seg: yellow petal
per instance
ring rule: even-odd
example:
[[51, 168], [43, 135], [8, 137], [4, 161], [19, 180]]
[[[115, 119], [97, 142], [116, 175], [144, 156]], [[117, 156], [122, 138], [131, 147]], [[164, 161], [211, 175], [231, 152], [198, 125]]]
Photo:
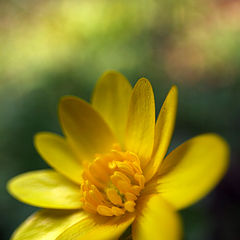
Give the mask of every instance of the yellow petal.
[[132, 95], [130, 104], [128, 120], [127, 124], [126, 141], [126, 149], [138, 154], [141, 160], [142, 168], [144, 168], [150, 159], [152, 153], [154, 140], [155, 120], [155, 107], [154, 96], [152, 88], [150, 83], [147, 79], [141, 78], [136, 84], [133, 90], [133, 94]]
[[80, 211], [52, 210], [40, 210], [34, 214], [29, 217], [26, 221], [21, 224], [12, 236], [10, 240], [55, 240], [57, 236], [59, 236], [64, 230], [83, 219], [85, 216], [84, 212]]
[[123, 143], [125, 135], [127, 118], [130, 100], [132, 91], [132, 87], [126, 78], [121, 74], [117, 72], [113, 71], [108, 71], [100, 78], [96, 86], [92, 99], [92, 103], [95, 109], [102, 115], [104, 119], [109, 125], [116, 136], [119, 142]]
[[73, 183], [58, 173], [54, 171], [50, 170], [41, 170], [25, 173], [13, 178], [8, 183], [8, 191], [16, 198], [21, 201], [34, 206], [46, 208], [65, 209], [74, 209], [81, 208], [81, 203], [80, 186]]
[[69, 228], [59, 236], [56, 240], [87, 240], [85, 239], [94, 240], [108, 240], [112, 239], [113, 240], [118, 239], [121, 234], [127, 229], [130, 224], [134, 221], [135, 215], [131, 214], [126, 214], [126, 215], [119, 217], [108, 217], [92, 216], [83, 220]]
[[202, 134], [187, 141], [178, 147], [167, 156], [159, 170], [161, 175], [158, 178], [158, 192], [169, 202], [176, 208], [179, 209], [189, 206], [207, 194], [220, 180], [226, 171], [229, 158], [229, 148], [227, 143], [219, 136], [215, 134]]
[[159, 195], [148, 195], [139, 200], [138, 206], [139, 205], [137, 210], [138, 214], [134, 223], [132, 227], [132, 234], [133, 240], [144, 240], [148, 239], [155, 240], [177, 240], [181, 239], [181, 222], [178, 215], [171, 206], [166, 203]]
[[93, 109], [91, 105], [80, 99], [76, 97], [65, 97], [60, 100], [59, 111], [60, 121], [65, 134], [67, 137], [70, 143], [78, 154], [80, 159], [84, 160], [91, 161], [96, 153], [102, 153], [107, 151], [111, 148], [114, 143], [116, 143], [112, 132], [106, 123], [98, 113]]
[[36, 148], [39, 153], [42, 157], [50, 166], [54, 168], [59, 172], [71, 180], [77, 183], [81, 183], [82, 179], [82, 167], [80, 162], [75, 155], [70, 147], [68, 143], [64, 138], [52, 133], [43, 132], [35, 135], [34, 142]]
[[152, 158], [147, 167], [144, 174], [147, 182], [149, 180], [155, 175], [164, 157], [167, 152], [172, 136], [174, 128], [177, 109], [178, 92], [176, 86], [173, 86], [169, 92], [164, 102], [159, 114], [156, 125], [155, 134], [154, 146]]

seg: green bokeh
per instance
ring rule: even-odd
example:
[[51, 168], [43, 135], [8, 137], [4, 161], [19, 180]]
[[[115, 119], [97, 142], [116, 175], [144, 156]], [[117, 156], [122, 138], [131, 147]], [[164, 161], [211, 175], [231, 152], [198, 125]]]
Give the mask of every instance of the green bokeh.
[[149, 0], [113, 1], [100, 0], [90, 1], [63, 0], [57, 1], [0, 1], [0, 156], [0, 210], [1, 214], [0, 229], [0, 239], [7, 240], [15, 228], [36, 209], [21, 203], [11, 197], [5, 190], [6, 181], [20, 173], [48, 167], [34, 149], [32, 141], [34, 134], [40, 131], [61, 132], [57, 117], [57, 107], [60, 96], [71, 94], [89, 100], [96, 81], [105, 70], [114, 69], [123, 73], [133, 85], [139, 77], [147, 77], [153, 85], [157, 111], [172, 84], [176, 84], [179, 89], [179, 105], [176, 129], [172, 143], [171, 149], [187, 139], [203, 132], [217, 132], [227, 139], [231, 146], [232, 157], [229, 172], [217, 189], [206, 198], [186, 210], [181, 211], [184, 220], [185, 240], [215, 239], [219, 240], [224, 239], [232, 240], [239, 239], [240, 194], [238, 186], [240, 182], [238, 175], [240, 168], [239, 150], [240, 110], [239, 100], [240, 94], [240, 5], [233, 1], [216, 0], [210, 3], [206, 0], [160, 1]]

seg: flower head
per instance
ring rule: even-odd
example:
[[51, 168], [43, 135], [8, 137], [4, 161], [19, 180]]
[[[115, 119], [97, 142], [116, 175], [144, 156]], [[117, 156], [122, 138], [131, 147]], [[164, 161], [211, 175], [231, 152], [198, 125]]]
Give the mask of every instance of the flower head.
[[59, 106], [59, 115], [64, 137], [51, 133], [43, 132], [36, 135], [34, 141], [37, 150], [42, 157], [54, 170], [43, 170], [26, 173], [12, 179], [8, 184], [8, 191], [18, 199], [24, 202], [44, 209], [34, 214], [21, 225], [12, 236], [12, 240], [43, 240], [118, 239], [131, 224], [132, 239], [137, 240], [151, 239], [176, 240], [181, 239], [181, 223], [176, 211], [192, 204], [208, 193], [217, 183], [226, 171], [229, 152], [227, 143], [219, 136], [215, 134], [203, 134], [188, 140], [166, 156], [174, 127], [177, 105], [177, 89], [174, 85], [169, 92], [155, 122], [155, 105], [153, 91], [150, 82], [143, 78], [138, 81], [133, 89], [124, 76], [113, 71], [104, 74], [100, 79], [94, 92], [91, 105], [76, 97], [68, 96], [61, 99]]

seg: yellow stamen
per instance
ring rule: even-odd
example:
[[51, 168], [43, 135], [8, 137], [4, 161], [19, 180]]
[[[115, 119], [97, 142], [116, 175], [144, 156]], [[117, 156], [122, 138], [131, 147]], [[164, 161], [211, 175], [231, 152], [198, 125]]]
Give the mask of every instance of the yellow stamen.
[[131, 182], [129, 178], [123, 173], [119, 171], [115, 171], [114, 174], [114, 175], [118, 177], [119, 179], [120, 180], [127, 183], [127, 184], [131, 184]]
[[143, 188], [145, 183], [145, 179], [143, 175], [136, 173], [134, 176], [135, 180], [138, 182], [140, 187]]
[[114, 214], [111, 208], [108, 207], [104, 205], [100, 205], [97, 207], [97, 211], [100, 215], [107, 216], [113, 216]]
[[126, 210], [130, 212], [134, 212], [135, 208], [134, 208], [136, 204], [134, 201], [128, 201], [124, 203], [124, 206]]
[[116, 176], [112, 176], [111, 179], [113, 183], [119, 190], [122, 194], [123, 194], [130, 191], [131, 188], [131, 184], [128, 183], [117, 178], [113, 178]]
[[83, 207], [87, 211], [91, 213], [97, 213], [103, 216], [120, 216], [128, 212], [134, 212], [137, 199], [141, 191], [144, 187], [145, 181], [140, 164], [140, 160], [136, 154], [129, 152], [121, 152], [119, 147], [115, 147], [113, 150], [106, 154], [98, 154], [93, 162], [86, 166], [83, 175], [83, 182], [81, 186]]
[[116, 162], [117, 167], [122, 171], [130, 175], [133, 175], [134, 174], [134, 170], [131, 168], [130, 164], [129, 164], [126, 162]]
[[108, 199], [115, 205], [123, 206], [121, 205], [123, 205], [121, 197], [119, 195], [115, 189], [111, 188], [110, 188], [106, 190], [106, 192]]
[[126, 212], [124, 210], [118, 207], [112, 207], [112, 211], [115, 216], [120, 216], [124, 214]]
[[131, 200], [135, 201], [136, 200], [137, 200], [136, 194], [135, 196], [133, 193], [128, 192], [126, 193], [125, 194], [126, 200], [130, 201]]

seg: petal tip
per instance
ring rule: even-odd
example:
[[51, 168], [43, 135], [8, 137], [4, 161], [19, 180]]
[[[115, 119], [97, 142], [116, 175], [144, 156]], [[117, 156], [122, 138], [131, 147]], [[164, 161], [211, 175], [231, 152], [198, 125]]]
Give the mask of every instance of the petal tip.
[[152, 86], [150, 81], [146, 78], [143, 77], [139, 79], [136, 83], [133, 90], [139, 92], [139, 93], [142, 92], [148, 92], [146, 93], [150, 94], [151, 98], [153, 98], [152, 100], [154, 101], [154, 94]]
[[218, 141], [219, 147], [220, 150], [220, 147], [225, 155], [226, 160], [229, 161], [230, 157], [230, 146], [226, 139], [219, 135], [220, 134], [212, 133], [208, 133], [209, 137], [211, 137], [216, 140], [213, 141], [216, 141], [216, 144]]
[[36, 133], [33, 137], [33, 143], [35, 148], [38, 149], [39, 143], [42, 139], [43, 138], [46, 136], [47, 132], [40, 132]]
[[178, 89], [177, 85], [173, 85], [170, 90], [170, 91], [176, 93], [174, 94], [178, 94]]
[[88, 104], [83, 100], [80, 98], [76, 96], [70, 95], [64, 95], [66, 96], [62, 96], [59, 101], [58, 108], [58, 114], [60, 122], [60, 123], [63, 127], [62, 123], [63, 119], [63, 115], [64, 115], [66, 110], [71, 109], [71, 108], [73, 104], [73, 103], [78, 102], [84, 103], [84, 105]]
[[147, 78], [143, 77], [141, 78], [140, 78], [137, 82], [135, 86], [140, 84], [149, 85], [151, 86], [151, 84], [149, 80]]
[[66, 96], [62, 96], [59, 101], [59, 106], [61, 106], [63, 104], [68, 103], [66, 102], [77, 100], [77, 101], [81, 99], [80, 98], [76, 96], [70, 95], [64, 95]]
[[[100, 86], [99, 85], [105, 84], [109, 84], [109, 80], [111, 83], [111, 81], [115, 81], [117, 80], [121, 82], [124, 81], [128, 83], [130, 86], [130, 84], [126, 77], [121, 73], [117, 71], [113, 70], [108, 70], [104, 72], [100, 77], [97, 82], [97, 84], [95, 88], [95, 92], [96, 90], [96, 88]], [[93, 94], [92, 99], [94, 96], [94, 91]]]
[[6, 185], [6, 189], [8, 193], [12, 196], [13, 196], [11, 188], [12, 188], [12, 180], [15, 178], [11, 178], [11, 179], [7, 181]]
[[41, 153], [41, 148], [43, 144], [41, 143], [47, 142], [50, 137], [52, 138], [54, 135], [54, 137], [58, 137], [58, 135], [54, 133], [42, 131], [43, 132], [40, 132], [36, 133], [33, 137], [33, 144], [38, 153], [42, 154]]
[[120, 76], [118, 75], [125, 76], [119, 72], [115, 70], [110, 69], [110, 70], [105, 71], [102, 75], [101, 78], [104, 77], [111, 75], [116, 76]]

